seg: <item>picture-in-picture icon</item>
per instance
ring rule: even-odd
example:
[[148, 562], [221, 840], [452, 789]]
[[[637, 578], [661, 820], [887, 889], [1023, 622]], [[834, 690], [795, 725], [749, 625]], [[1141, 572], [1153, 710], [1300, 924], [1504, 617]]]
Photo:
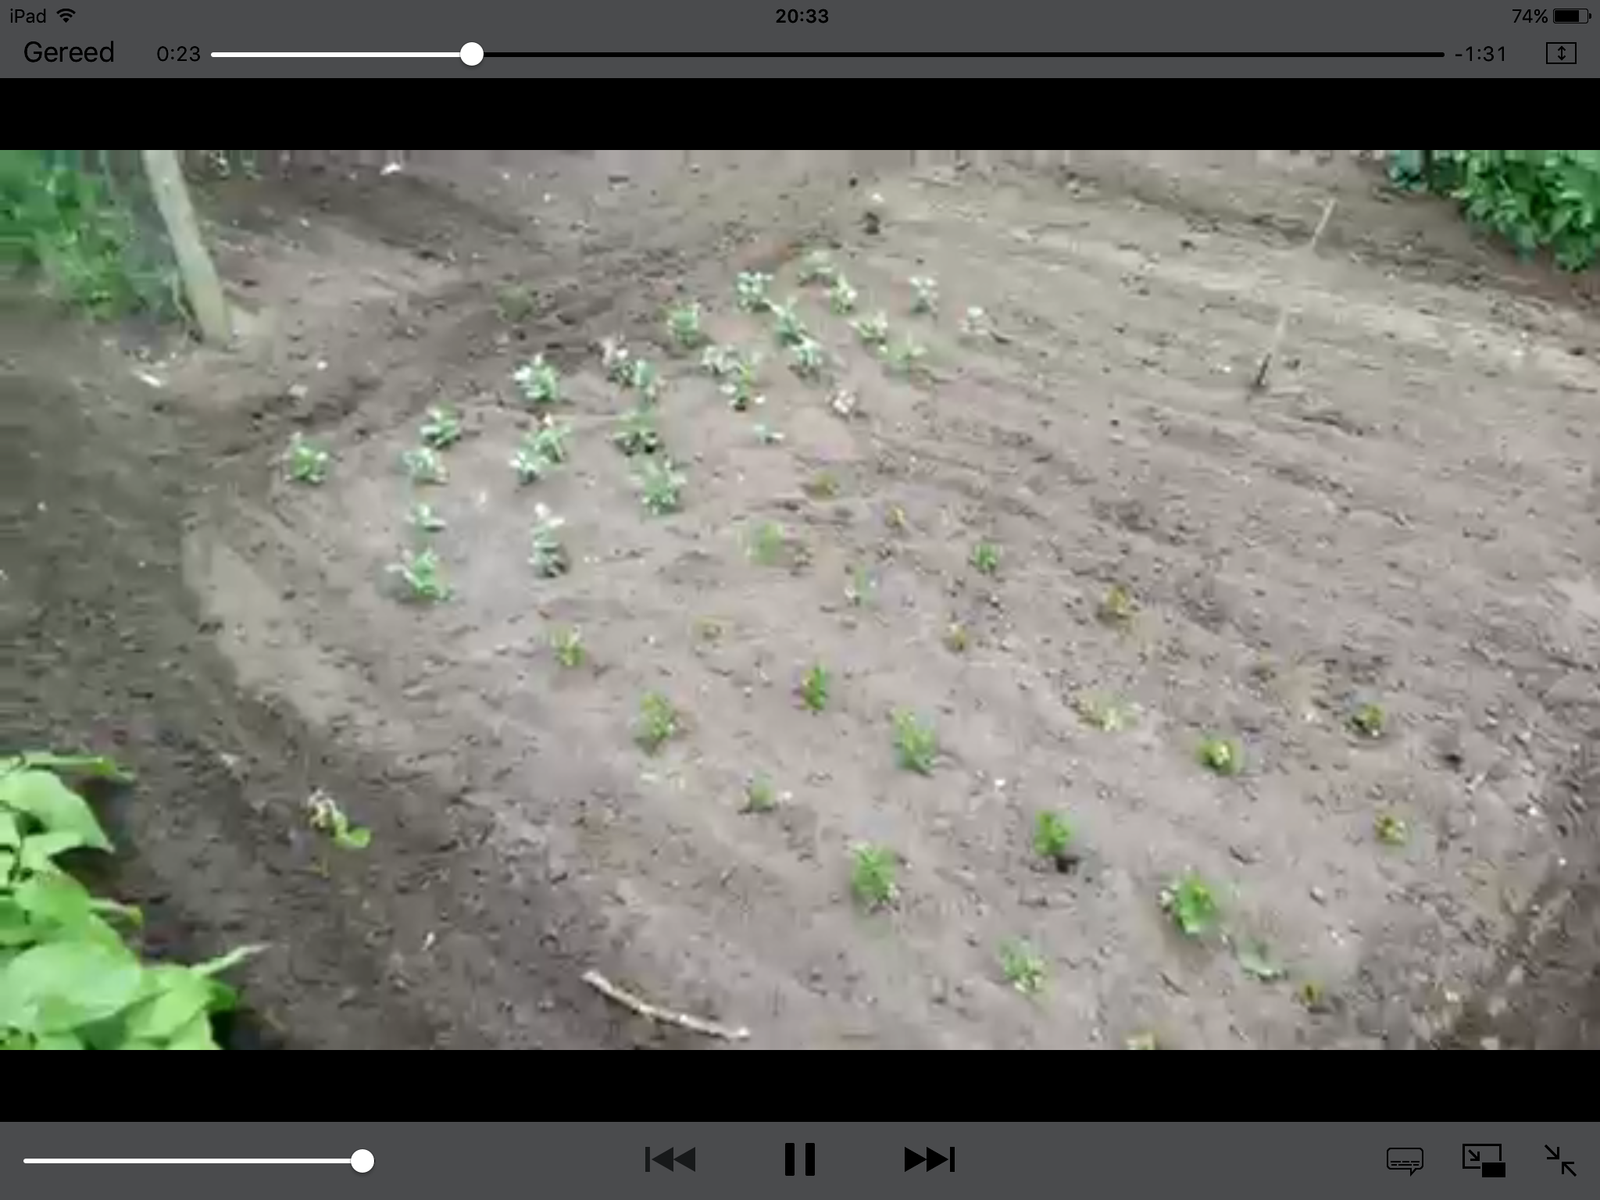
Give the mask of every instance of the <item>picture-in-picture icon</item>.
[[1462, 1144], [1462, 1163], [1463, 1169], [1480, 1172], [1483, 1177], [1506, 1177], [1506, 1165], [1503, 1158], [1503, 1148], [1501, 1144], [1469, 1144]]
[[1416, 1147], [1407, 1147], [1403, 1148], [1389, 1148], [1386, 1152], [1386, 1165], [1388, 1170], [1404, 1170], [1413, 1175], [1423, 1167], [1423, 1149]]

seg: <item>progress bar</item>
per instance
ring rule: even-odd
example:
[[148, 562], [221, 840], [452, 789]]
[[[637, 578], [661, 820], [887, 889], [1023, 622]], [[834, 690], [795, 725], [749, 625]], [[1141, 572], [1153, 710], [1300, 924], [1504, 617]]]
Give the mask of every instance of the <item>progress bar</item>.
[[961, 51], [899, 52], [867, 51], [648, 52], [634, 51], [485, 51], [479, 43], [469, 42], [457, 51], [439, 52], [413, 51], [212, 51], [210, 57], [222, 59], [458, 59], [468, 66], [478, 66], [486, 58], [963, 58], [1100, 59], [1426, 59], [1448, 57], [1443, 51], [1088, 51], [1066, 52], [1034, 51]]
[[441, 52], [407, 51], [375, 52], [371, 51], [212, 51], [209, 56], [215, 58], [294, 59], [404, 59], [455, 58], [470, 66], [477, 66], [485, 56], [484, 50], [478, 43], [468, 42], [457, 51]]
[[22, 1160], [25, 1165], [341, 1165], [350, 1167], [360, 1174], [371, 1171], [375, 1164], [375, 1156], [368, 1150], [358, 1150], [346, 1158], [26, 1158]]

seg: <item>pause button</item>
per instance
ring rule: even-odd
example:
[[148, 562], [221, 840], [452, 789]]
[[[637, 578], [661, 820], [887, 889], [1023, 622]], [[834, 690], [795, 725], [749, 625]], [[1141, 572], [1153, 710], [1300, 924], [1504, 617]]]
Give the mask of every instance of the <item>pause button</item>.
[[[816, 1173], [815, 1143], [807, 1142], [804, 1146], [804, 1175], [813, 1177]], [[788, 1142], [785, 1146], [785, 1176], [792, 1176], [796, 1175], [796, 1143]]]

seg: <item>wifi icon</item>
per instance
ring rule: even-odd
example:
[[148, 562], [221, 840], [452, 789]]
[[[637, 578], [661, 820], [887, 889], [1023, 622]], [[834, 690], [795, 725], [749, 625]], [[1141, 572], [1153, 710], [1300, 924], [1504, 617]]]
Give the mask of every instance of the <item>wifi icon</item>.
[[75, 15], [75, 10], [68, 8], [61, 8], [57, 10], [57, 17], [64, 23], [69, 23]]

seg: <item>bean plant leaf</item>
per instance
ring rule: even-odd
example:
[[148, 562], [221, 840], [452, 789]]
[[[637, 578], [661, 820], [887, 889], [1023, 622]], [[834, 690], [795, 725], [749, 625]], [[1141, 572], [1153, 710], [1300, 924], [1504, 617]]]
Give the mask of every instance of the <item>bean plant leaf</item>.
[[59, 873], [60, 869], [54, 862], [55, 858], [70, 850], [82, 847], [84, 843], [82, 836], [73, 830], [38, 834], [25, 839], [20, 848], [20, 863], [24, 872], [42, 874]]
[[11, 959], [0, 973], [0, 1028], [18, 1029], [36, 1035], [66, 1032], [113, 1016], [138, 998], [145, 971], [126, 947], [94, 941], [62, 941], [33, 946]]
[[0, 776], [0, 808], [7, 808], [30, 817], [48, 833], [76, 833], [82, 845], [109, 851], [112, 845], [85, 800], [69, 788], [52, 771], [25, 768]]
[[208, 1018], [212, 999], [210, 981], [184, 967], [168, 965], [149, 968], [145, 971], [141, 1000], [127, 1013], [124, 1026], [125, 1036], [134, 1041], [168, 1042], [183, 1030], [198, 1016]]

